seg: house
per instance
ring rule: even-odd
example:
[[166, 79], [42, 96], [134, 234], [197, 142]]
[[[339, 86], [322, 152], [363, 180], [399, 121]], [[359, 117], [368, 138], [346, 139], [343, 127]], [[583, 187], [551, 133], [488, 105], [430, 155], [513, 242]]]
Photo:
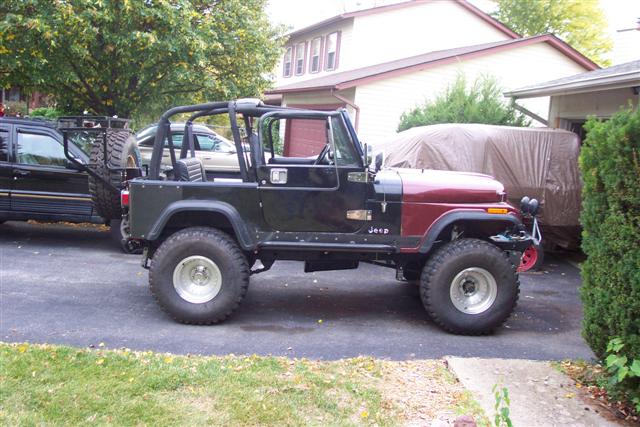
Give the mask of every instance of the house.
[[630, 106], [638, 108], [640, 96], [640, 59], [606, 68], [578, 74], [513, 90], [504, 94], [516, 101], [542, 97], [550, 97], [549, 116], [549, 126], [574, 131], [584, 138], [584, 131], [582, 127], [588, 117], [593, 116], [600, 118], [607, 118], [622, 108]]
[[[395, 134], [401, 114], [441, 91], [462, 71], [470, 81], [483, 74], [493, 74], [506, 90], [599, 68], [596, 64], [553, 35], [545, 35], [523, 38], [465, 0], [415, 0], [402, 3], [345, 13], [290, 33], [277, 73], [276, 87], [266, 93], [271, 99], [276, 95], [283, 106], [322, 109], [347, 108], [363, 141], [373, 144], [384, 141]], [[296, 136], [307, 132], [304, 122], [285, 134], [285, 155], [311, 155], [307, 143], [303, 149], [295, 144]], [[548, 111], [548, 98], [537, 98], [524, 101], [522, 107], [545, 118]]]

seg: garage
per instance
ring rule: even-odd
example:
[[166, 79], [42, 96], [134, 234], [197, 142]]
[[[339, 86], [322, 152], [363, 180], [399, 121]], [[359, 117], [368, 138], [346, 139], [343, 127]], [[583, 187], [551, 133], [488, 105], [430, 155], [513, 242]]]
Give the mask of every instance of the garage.
[[[285, 139], [283, 151], [284, 156], [289, 157], [305, 157], [318, 155], [327, 142], [325, 127], [325, 122], [317, 120], [287, 120], [285, 134]], [[304, 109], [309, 109], [327, 111], [332, 111], [344, 107], [344, 104], [297, 104], [295, 105], [288, 105], [288, 107]]]

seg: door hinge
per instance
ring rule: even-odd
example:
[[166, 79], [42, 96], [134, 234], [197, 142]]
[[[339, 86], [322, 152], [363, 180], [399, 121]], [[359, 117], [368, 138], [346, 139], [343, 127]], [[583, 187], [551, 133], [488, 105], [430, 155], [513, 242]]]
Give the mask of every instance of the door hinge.
[[370, 210], [348, 210], [346, 215], [347, 219], [362, 221], [370, 221], [372, 218], [372, 211]]
[[367, 172], [349, 172], [347, 178], [349, 182], [353, 182], [366, 183], [368, 180], [368, 176]]

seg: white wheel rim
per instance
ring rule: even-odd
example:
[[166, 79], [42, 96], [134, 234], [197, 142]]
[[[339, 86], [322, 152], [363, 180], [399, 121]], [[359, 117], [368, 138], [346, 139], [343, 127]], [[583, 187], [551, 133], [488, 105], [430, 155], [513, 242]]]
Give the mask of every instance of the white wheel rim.
[[464, 313], [469, 314], [479, 314], [489, 309], [496, 299], [497, 293], [497, 284], [495, 279], [491, 273], [484, 269], [476, 267], [472, 267], [464, 270], [457, 274], [452, 281], [450, 287], [450, 297], [455, 308]]
[[196, 304], [200, 304], [208, 302], [215, 298], [221, 290], [222, 280], [222, 275], [217, 265], [210, 259], [206, 257], [197, 255], [188, 257], [179, 262], [175, 268], [173, 274], [173, 284], [176, 291], [181, 298], [188, 302]]

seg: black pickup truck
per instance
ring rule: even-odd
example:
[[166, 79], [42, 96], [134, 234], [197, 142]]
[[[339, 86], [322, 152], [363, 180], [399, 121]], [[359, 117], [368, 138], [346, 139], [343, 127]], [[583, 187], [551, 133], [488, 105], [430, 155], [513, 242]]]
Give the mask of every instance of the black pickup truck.
[[[126, 252], [137, 252], [139, 248], [134, 248], [126, 237], [126, 230], [119, 211], [119, 201], [115, 209], [111, 209], [110, 202], [96, 203], [96, 194], [101, 194], [99, 182], [91, 182], [90, 176], [79, 165], [87, 165], [91, 163], [92, 152], [97, 152], [94, 138], [81, 137], [71, 138], [67, 145], [69, 157], [65, 155], [64, 138], [59, 122], [35, 119], [0, 117], [0, 222], [36, 220], [45, 221], [63, 221], [77, 223], [85, 222], [111, 225], [114, 237], [119, 241]], [[136, 154], [135, 139], [128, 133], [122, 132], [118, 134], [120, 142], [114, 145], [119, 150]], [[90, 187], [97, 191], [92, 192]]]

